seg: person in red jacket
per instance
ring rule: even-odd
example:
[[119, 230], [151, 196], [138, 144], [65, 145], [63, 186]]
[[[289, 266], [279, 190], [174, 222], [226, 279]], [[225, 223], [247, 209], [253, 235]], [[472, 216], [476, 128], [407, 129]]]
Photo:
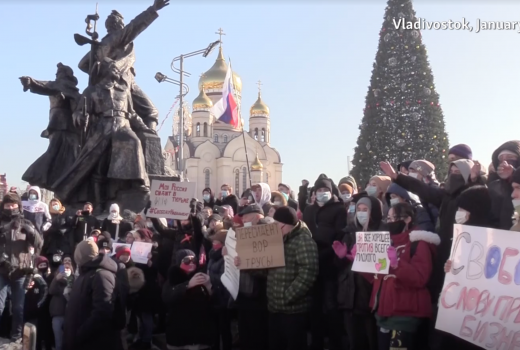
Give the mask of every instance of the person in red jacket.
[[388, 250], [388, 258], [390, 266], [389, 275], [372, 275], [373, 287], [370, 306], [374, 312], [379, 330], [378, 339], [379, 349], [405, 349], [412, 350], [419, 349], [415, 346], [416, 340], [415, 334], [423, 321], [432, 317], [432, 311], [431, 298], [427, 285], [432, 272], [432, 263], [436, 248], [440, 243], [440, 239], [437, 234], [425, 231], [418, 231], [412, 230], [414, 213], [413, 207], [407, 203], [399, 203], [390, 209], [387, 220], [387, 228], [390, 233], [391, 245]]

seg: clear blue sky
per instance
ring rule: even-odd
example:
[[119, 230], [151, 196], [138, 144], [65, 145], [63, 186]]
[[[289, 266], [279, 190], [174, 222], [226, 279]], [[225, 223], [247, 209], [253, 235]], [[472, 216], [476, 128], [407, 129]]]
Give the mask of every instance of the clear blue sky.
[[[263, 83], [263, 99], [271, 108], [272, 144], [282, 155], [284, 181], [296, 187], [304, 177], [312, 182], [322, 171], [337, 181], [347, 174], [347, 156], [352, 156], [377, 47], [386, 1], [331, 2], [314, 5], [310, 2], [288, 2], [278, 5], [273, 2], [244, 5], [239, 2], [175, 2], [161, 11], [160, 16], [135, 42], [137, 82], [152, 99], [161, 112], [161, 120], [169, 110], [177, 91], [173, 85], [157, 83], [153, 78], [157, 70], [173, 75], [169, 68], [171, 59], [179, 54], [201, 49], [218, 38], [214, 33], [221, 26], [227, 34], [223, 39], [226, 58], [231, 57], [234, 69], [243, 79], [243, 116], [247, 124], [249, 107], [254, 103], [257, 93], [255, 82], [260, 79]], [[82, 1], [1, 1], [0, 12], [4, 14], [0, 79], [0, 93], [2, 104], [2, 126], [0, 145], [2, 152], [0, 172], [7, 173], [9, 185], [20, 185], [22, 172], [46, 150], [48, 141], [39, 137], [47, 125], [49, 103], [46, 97], [23, 92], [18, 77], [25, 75], [42, 80], [53, 80], [57, 63], [61, 62], [74, 68], [82, 89], [86, 84], [86, 75], [75, 68], [87, 49], [74, 44], [73, 33], [84, 33], [86, 15], [94, 12], [96, 0]], [[520, 96], [520, 35], [515, 31], [494, 31], [477, 33], [450, 31], [422, 31], [446, 120], [450, 144], [467, 143], [473, 148], [474, 157], [487, 165], [493, 150], [506, 140], [519, 139]], [[418, 16], [431, 20], [459, 20], [465, 17], [473, 23], [478, 18], [484, 20], [520, 20], [520, 7], [512, 2], [455, 2], [418, 0], [413, 3]], [[119, 1], [99, 0], [100, 36], [105, 35], [104, 20], [113, 8], [123, 14], [126, 23], [150, 5], [152, 1]], [[216, 55], [215, 51], [209, 58], [195, 57], [186, 61], [186, 69], [193, 74], [188, 82], [192, 90], [188, 98], [191, 102], [196, 96], [198, 76], [212, 65]], [[164, 141], [171, 134], [171, 117], [159, 133]]]

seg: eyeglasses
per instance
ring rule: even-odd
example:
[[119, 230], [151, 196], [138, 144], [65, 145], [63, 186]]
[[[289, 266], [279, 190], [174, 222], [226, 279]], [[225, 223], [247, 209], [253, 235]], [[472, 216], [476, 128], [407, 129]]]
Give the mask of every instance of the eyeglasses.
[[408, 217], [395, 216], [391, 217], [393, 216], [388, 216], [387, 218], [387, 222], [394, 222], [406, 219]]
[[195, 261], [195, 257], [193, 256], [187, 256], [183, 258], [182, 261], [183, 264], [188, 265], [194, 262]]

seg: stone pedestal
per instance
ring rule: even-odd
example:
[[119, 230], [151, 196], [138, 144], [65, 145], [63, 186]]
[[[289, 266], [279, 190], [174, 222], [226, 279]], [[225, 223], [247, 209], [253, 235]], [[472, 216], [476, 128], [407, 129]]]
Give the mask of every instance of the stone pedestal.
[[156, 174], [161, 175], [165, 174], [164, 165], [165, 167], [161, 144], [161, 139], [156, 135], [145, 133], [138, 133], [138, 136], [141, 141], [142, 146], [145, 159], [146, 170], [148, 174]]

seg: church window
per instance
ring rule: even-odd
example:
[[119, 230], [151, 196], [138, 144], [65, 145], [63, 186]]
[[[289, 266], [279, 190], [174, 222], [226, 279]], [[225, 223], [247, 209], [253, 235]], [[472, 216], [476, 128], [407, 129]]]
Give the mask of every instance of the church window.
[[239, 173], [240, 173], [239, 169], [236, 169], [235, 172], [235, 191], [236, 189], [237, 193], [239, 193], [238, 188], [239, 190]]
[[211, 170], [207, 169], [204, 171], [205, 175], [205, 186], [206, 188], [210, 188], [210, 171]]
[[247, 179], [247, 168], [245, 167], [244, 166], [242, 170], [243, 172], [243, 191], [248, 188]]
[[200, 137], [200, 123], [197, 123], [196, 126], [196, 136], [199, 137]]
[[258, 128], [255, 128], [254, 137], [255, 140], [258, 140]]
[[226, 143], [228, 142], [228, 137], [229, 136], [225, 135], [223, 137], [223, 142]]
[[265, 130], [266, 129], [262, 128], [261, 138], [261, 142], [265, 142]]
[[208, 127], [207, 123], [204, 123], [203, 128], [203, 136], [206, 137], [208, 136]]
[[218, 134], [215, 134], [214, 137], [214, 143], [218, 143], [219, 141], [218, 142], [219, 139]]

